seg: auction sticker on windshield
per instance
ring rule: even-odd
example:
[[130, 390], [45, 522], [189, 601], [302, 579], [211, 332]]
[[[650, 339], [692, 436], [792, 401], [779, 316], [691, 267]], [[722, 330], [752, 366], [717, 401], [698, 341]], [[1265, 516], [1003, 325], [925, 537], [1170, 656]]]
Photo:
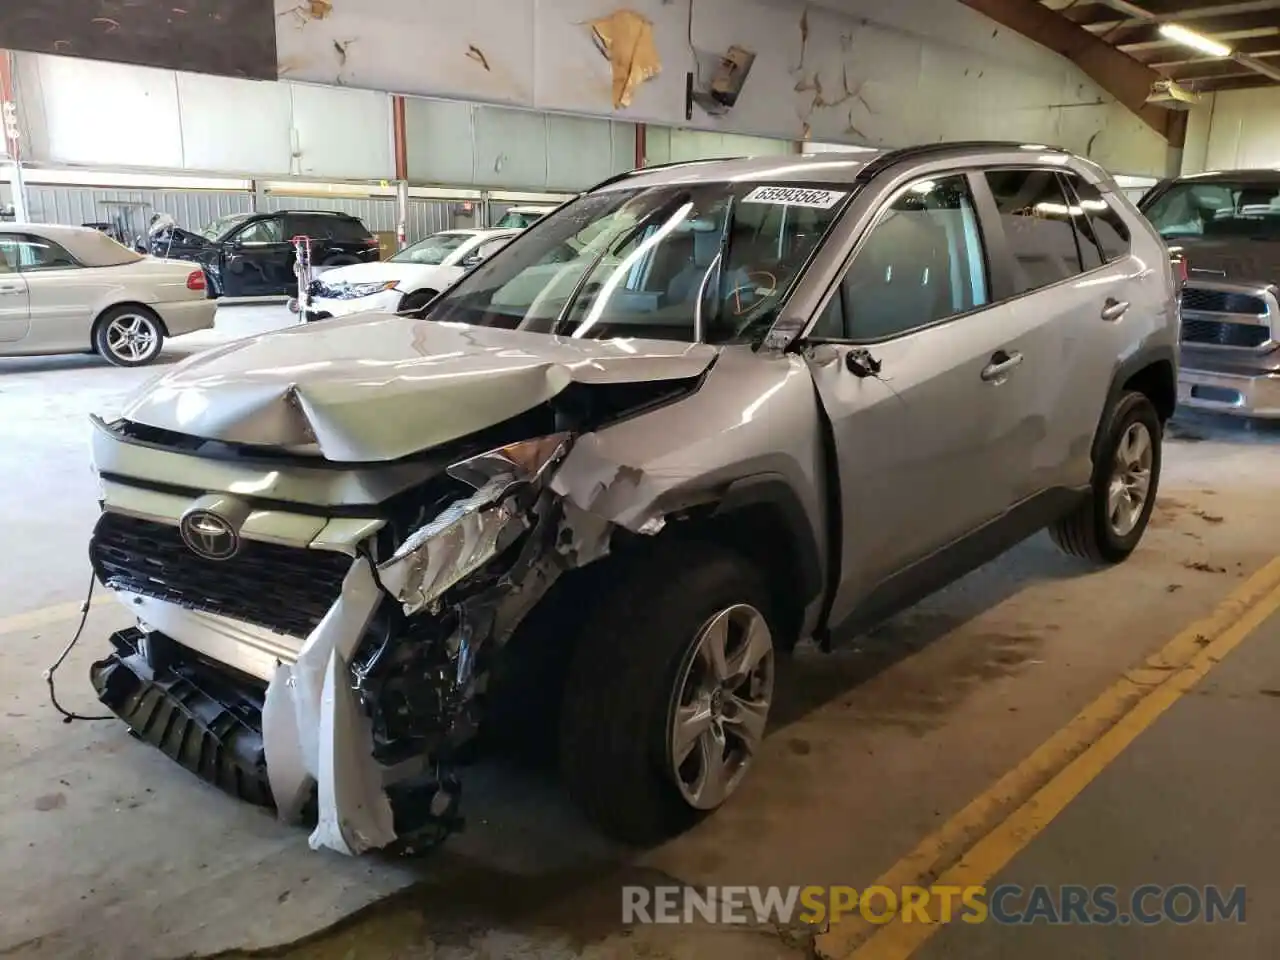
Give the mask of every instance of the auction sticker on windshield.
[[846, 196], [847, 192], [799, 187], [763, 186], [757, 188], [741, 200], [746, 203], [763, 203], [801, 206], [824, 209], [830, 209]]

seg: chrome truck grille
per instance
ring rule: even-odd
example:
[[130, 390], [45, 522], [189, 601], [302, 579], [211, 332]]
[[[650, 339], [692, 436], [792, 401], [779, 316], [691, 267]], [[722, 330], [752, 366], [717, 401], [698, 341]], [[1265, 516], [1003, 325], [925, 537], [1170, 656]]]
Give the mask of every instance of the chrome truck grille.
[[223, 616], [297, 637], [307, 637], [326, 613], [338, 595], [353, 560], [342, 553], [247, 541], [232, 559], [225, 561], [205, 560], [187, 548], [176, 527], [105, 511], [97, 523], [90, 544], [90, 560], [98, 579], [108, 587], [174, 603], [186, 608]]
[[1274, 289], [1192, 280], [1184, 287], [1181, 300], [1182, 319], [1181, 338], [1183, 344], [1255, 351], [1273, 344], [1280, 307]]

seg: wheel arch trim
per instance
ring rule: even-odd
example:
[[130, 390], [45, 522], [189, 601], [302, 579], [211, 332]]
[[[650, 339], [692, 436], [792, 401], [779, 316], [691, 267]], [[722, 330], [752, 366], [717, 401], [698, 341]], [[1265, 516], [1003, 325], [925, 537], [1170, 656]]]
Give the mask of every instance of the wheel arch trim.
[[764, 507], [777, 510], [791, 539], [797, 565], [796, 578], [803, 591], [802, 601], [806, 605], [823, 594], [825, 582], [821, 552], [808, 515], [796, 491], [780, 473], [763, 473], [744, 477], [730, 483], [715, 502], [710, 516], [721, 518], [752, 507]]
[[1177, 347], [1166, 344], [1154, 344], [1140, 349], [1118, 363], [1113, 373], [1102, 415], [1096, 430], [1091, 450], [1092, 460], [1096, 465], [1100, 447], [1105, 439], [1105, 433], [1111, 414], [1130, 381], [1144, 370], [1166, 363], [1172, 377], [1175, 403], [1178, 366]]

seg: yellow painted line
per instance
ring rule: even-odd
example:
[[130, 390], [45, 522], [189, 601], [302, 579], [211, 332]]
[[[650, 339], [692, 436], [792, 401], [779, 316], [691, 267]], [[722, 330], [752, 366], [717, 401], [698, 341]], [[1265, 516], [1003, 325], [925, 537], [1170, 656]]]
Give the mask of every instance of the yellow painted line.
[[69, 620], [80, 617], [82, 603], [65, 603], [38, 609], [0, 619], [0, 635], [15, 633]]
[[[1018, 765], [971, 802], [873, 883], [896, 890], [905, 886], [937, 884], [982, 885], [1021, 850], [1133, 740], [1280, 607], [1280, 560], [1278, 556], [1238, 587], [1206, 617], [1191, 624], [1137, 668], [1129, 671]], [[816, 938], [817, 955], [825, 960], [887, 960], [906, 957], [942, 927], [938, 924], [894, 922], [875, 927], [857, 914], [851, 914]]]

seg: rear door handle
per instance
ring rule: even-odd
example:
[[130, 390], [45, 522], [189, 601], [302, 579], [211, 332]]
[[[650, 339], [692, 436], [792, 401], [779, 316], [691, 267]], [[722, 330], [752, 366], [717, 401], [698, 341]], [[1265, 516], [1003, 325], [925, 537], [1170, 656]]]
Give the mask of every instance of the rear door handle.
[[0, 295], [18, 294], [22, 293], [24, 288], [20, 285], [8, 284], [0, 284]]
[[1100, 315], [1103, 320], [1108, 321], [1115, 321], [1120, 319], [1127, 311], [1130, 305], [1128, 301], [1119, 301], [1109, 297], [1105, 302]]
[[993, 355], [990, 362], [982, 371], [981, 376], [984, 381], [994, 381], [999, 380], [1023, 362], [1024, 357], [1020, 352], [1008, 353], [1002, 350]]

